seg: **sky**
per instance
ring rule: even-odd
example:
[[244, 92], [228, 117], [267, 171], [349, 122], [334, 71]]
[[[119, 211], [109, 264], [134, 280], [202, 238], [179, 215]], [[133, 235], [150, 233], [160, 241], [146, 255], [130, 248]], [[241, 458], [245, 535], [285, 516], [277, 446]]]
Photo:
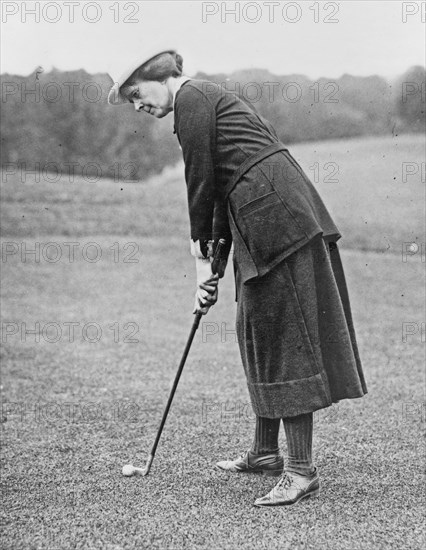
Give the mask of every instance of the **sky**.
[[300, 1], [296, 2], [219, 2], [145, 1], [141, 2], [85, 1], [1, 1], [1, 72], [28, 75], [40, 65], [47, 72], [53, 67], [63, 70], [85, 69], [88, 73], [117, 72], [138, 57], [162, 48], [175, 48], [183, 55], [185, 73], [191, 75], [199, 71], [210, 73], [228, 73], [238, 69], [263, 68], [279, 75], [304, 74], [310, 78], [329, 77], [337, 78], [345, 73], [362, 76], [378, 74], [388, 78], [397, 77], [412, 65], [425, 65], [425, 2], [375, 1], [368, 0], [329, 2]]

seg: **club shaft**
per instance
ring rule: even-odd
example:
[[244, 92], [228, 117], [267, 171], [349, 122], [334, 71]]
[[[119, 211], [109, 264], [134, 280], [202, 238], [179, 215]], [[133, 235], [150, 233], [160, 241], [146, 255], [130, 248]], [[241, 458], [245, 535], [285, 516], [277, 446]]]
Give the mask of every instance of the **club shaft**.
[[[198, 312], [195, 317], [178, 369], [162, 418], [160, 425], [145, 468], [145, 476], [149, 473], [164, 426], [177, 388], [185, 363], [193, 341], [196, 332], [198, 328], [203, 314]], [[212, 272], [215, 273], [219, 272], [220, 267], [221, 257], [225, 249], [225, 239], [220, 239], [216, 248], [212, 264]]]
[[203, 313], [197, 313], [194, 320], [188, 340], [185, 347], [181, 361], [179, 365], [177, 373], [174, 380], [173, 386], [170, 393], [166, 407], [164, 411], [162, 419], [157, 434], [156, 438], [151, 450], [149, 468], [155, 455], [156, 451], [164, 426], [173, 400], [184, 366], [193, 341], [194, 337], [199, 325]]

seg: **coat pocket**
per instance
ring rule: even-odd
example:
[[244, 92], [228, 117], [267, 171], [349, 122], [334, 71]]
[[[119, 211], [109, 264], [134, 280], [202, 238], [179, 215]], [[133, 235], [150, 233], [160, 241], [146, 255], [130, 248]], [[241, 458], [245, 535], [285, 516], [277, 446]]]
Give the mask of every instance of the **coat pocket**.
[[273, 264], [279, 257], [299, 240], [305, 237], [298, 224], [278, 194], [274, 191], [270, 191], [265, 194], [241, 205], [237, 210], [236, 221], [243, 239], [260, 273]]
[[273, 204], [276, 202], [281, 202], [279, 197], [274, 190], [270, 192], [265, 194], [261, 196], [246, 203], [239, 207], [238, 212], [240, 214], [245, 215], [258, 209], [266, 207], [269, 203]]

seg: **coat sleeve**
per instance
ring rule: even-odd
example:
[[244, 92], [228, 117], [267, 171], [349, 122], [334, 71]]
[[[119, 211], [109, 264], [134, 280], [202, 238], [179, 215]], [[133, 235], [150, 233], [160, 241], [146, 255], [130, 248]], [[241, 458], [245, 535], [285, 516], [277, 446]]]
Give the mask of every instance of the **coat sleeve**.
[[225, 239], [225, 246], [222, 255], [223, 261], [227, 261], [232, 244], [232, 235], [229, 224], [226, 202], [221, 197], [217, 197], [215, 202], [213, 224], [213, 239], [214, 243], [213, 248], [213, 253], [215, 249], [215, 246], [221, 238]]
[[214, 162], [216, 138], [216, 116], [214, 108], [206, 96], [195, 88], [189, 87], [182, 90], [175, 102], [175, 130], [181, 146], [185, 165], [185, 175], [187, 190], [191, 237], [191, 253], [196, 257], [207, 257], [212, 255], [213, 225], [216, 197]]

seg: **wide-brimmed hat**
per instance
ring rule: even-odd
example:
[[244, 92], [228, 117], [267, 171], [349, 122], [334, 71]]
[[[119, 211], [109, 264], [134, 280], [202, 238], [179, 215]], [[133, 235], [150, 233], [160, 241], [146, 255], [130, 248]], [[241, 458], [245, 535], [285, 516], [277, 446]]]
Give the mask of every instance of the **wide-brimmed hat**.
[[[121, 105], [129, 102], [129, 100], [122, 95], [120, 91], [120, 88], [133, 73], [136, 69], [161, 53], [176, 53], [176, 48], [168, 48], [156, 46], [148, 49], [143, 53], [134, 58], [131, 62], [125, 63], [121, 62], [118, 66], [112, 67], [108, 70], [108, 74], [112, 79], [114, 83], [108, 95], [108, 103], [112, 105]], [[123, 65], [126, 67], [123, 71]]]

